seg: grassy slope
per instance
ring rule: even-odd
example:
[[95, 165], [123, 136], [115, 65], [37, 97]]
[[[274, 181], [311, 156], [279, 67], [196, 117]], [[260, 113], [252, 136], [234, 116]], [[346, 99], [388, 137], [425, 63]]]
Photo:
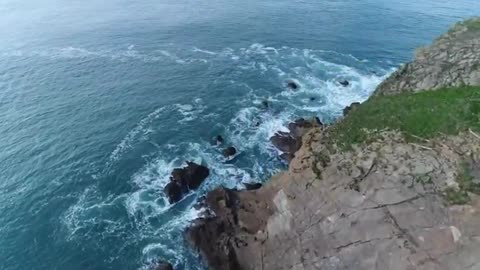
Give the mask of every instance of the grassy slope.
[[351, 112], [347, 117], [330, 129], [330, 135], [341, 148], [348, 148], [353, 145], [367, 141], [371, 136], [371, 131], [387, 129], [398, 130], [404, 133], [408, 137], [414, 135], [424, 138], [432, 138], [440, 133], [449, 134], [455, 134], [466, 129], [480, 130], [480, 87], [462, 87], [464, 88], [446, 89], [416, 93], [406, 93], [394, 96], [380, 96], [371, 98], [357, 109]]
[[[340, 148], [348, 149], [355, 144], [366, 143], [370, 140], [375, 138], [375, 132], [387, 129], [401, 131], [406, 137], [415, 139], [413, 135], [424, 138], [431, 138], [441, 133], [446, 134], [457, 134], [461, 131], [469, 129], [480, 131], [480, 87], [462, 87], [464, 88], [446, 89], [416, 93], [406, 93], [394, 96], [379, 96], [373, 97], [352, 112], [344, 119], [329, 129], [329, 136]], [[466, 165], [459, 169], [457, 180], [459, 188], [447, 188], [444, 192], [446, 201], [451, 204], [464, 204], [470, 201], [470, 193], [480, 194], [480, 184], [474, 182]]]

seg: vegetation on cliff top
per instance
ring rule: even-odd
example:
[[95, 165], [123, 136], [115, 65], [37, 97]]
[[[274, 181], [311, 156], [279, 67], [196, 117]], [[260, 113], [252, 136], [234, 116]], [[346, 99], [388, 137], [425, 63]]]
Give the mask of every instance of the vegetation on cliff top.
[[348, 149], [354, 144], [366, 142], [372, 138], [372, 131], [389, 129], [402, 131], [408, 139], [416, 136], [424, 138], [431, 138], [440, 134], [456, 134], [469, 128], [475, 131], [480, 130], [480, 87], [462, 87], [415, 93], [404, 93], [393, 96], [374, 96], [353, 111], [344, 119], [330, 129], [330, 135], [341, 148]]

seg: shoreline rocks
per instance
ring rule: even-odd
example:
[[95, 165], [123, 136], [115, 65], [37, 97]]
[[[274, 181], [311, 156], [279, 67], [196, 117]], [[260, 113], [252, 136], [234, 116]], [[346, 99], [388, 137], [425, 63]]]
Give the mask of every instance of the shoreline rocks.
[[209, 175], [209, 170], [207, 167], [197, 164], [193, 162], [187, 162], [187, 166], [180, 168], [176, 168], [172, 171], [169, 183], [165, 186], [164, 191], [170, 203], [175, 203], [181, 200], [185, 194], [187, 194], [191, 190], [196, 190], [203, 182]]
[[[197, 250], [210, 269], [220, 270], [232, 270], [255, 269], [256, 260], [248, 261], [244, 258], [256, 256], [255, 252], [259, 252], [259, 248], [261, 244], [262, 235], [261, 231], [265, 228], [268, 218], [273, 212], [273, 207], [270, 199], [273, 193], [270, 188], [265, 188], [249, 191], [239, 191], [220, 187], [208, 193], [205, 198], [203, 204], [214, 213], [202, 218], [195, 220], [191, 226], [186, 229], [185, 233], [185, 237], [188, 243]], [[248, 252], [254, 252], [249, 255]]]
[[[408, 142], [401, 133], [394, 131], [379, 131], [373, 139], [349, 149], [341, 149], [335, 144], [324, 144], [328, 129], [308, 130], [324, 126], [317, 120], [300, 119], [288, 125], [289, 132], [278, 132], [270, 140], [288, 158], [293, 159], [288, 171], [274, 176], [264, 185], [258, 189], [241, 191], [218, 188], [207, 194], [204, 203], [211, 213], [195, 221], [185, 232], [186, 239], [199, 253], [211, 270], [273, 270], [284, 269], [307, 270], [324, 269], [329, 270], [344, 269], [367, 270], [374, 269], [397, 270], [416, 269], [420, 270], [441, 269], [476, 269], [480, 264], [479, 255], [480, 196], [473, 194], [471, 202], [466, 205], [448, 205], [446, 199], [446, 188], [451, 188], [452, 195], [463, 195], [454, 192], [459, 185], [457, 176], [466, 170], [462, 166], [467, 159], [468, 169], [476, 175], [480, 168], [480, 136], [471, 130], [457, 135], [443, 135], [414, 143]], [[379, 89], [380, 94], [393, 94], [409, 88], [398, 87], [406, 77], [401, 73], [392, 75]], [[344, 115], [361, 105], [353, 103], [345, 108]], [[471, 34], [453, 31], [456, 37], [465, 38]], [[480, 30], [480, 18], [477, 25]]]
[[289, 132], [284, 132], [280, 131], [270, 138], [270, 142], [274, 145], [274, 147], [283, 152], [280, 157], [288, 163], [293, 159], [295, 152], [299, 150], [302, 144], [302, 136], [307, 133], [311, 129], [317, 127], [323, 127], [323, 125], [318, 118], [307, 120], [301, 118], [297, 120], [288, 124]]

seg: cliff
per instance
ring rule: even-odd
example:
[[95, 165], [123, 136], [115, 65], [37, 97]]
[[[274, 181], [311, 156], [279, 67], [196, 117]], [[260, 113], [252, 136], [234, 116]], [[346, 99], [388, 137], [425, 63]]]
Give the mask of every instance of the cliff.
[[475, 18], [458, 23], [447, 32], [435, 40], [431, 46], [417, 49], [414, 61], [408, 63], [401, 67], [391, 76], [381, 84], [375, 92], [374, 95], [389, 95], [407, 92], [417, 92], [427, 90], [434, 90], [446, 87], [461, 87], [467, 85], [480, 85], [480, 54], [478, 50], [480, 46], [480, 18]]
[[432, 45], [419, 52], [415, 60], [401, 68], [377, 88], [374, 97], [351, 110], [345, 118], [330, 126], [315, 125], [303, 132], [299, 149], [292, 158], [288, 171], [275, 176], [259, 189], [240, 191], [219, 188], [206, 195], [205, 204], [213, 214], [197, 220], [185, 232], [187, 240], [196, 248], [210, 269], [299, 269], [353, 269], [357, 270], [386, 269], [480, 269], [480, 214], [480, 135], [480, 86], [478, 68], [480, 64], [479, 20], [473, 19], [455, 26]]

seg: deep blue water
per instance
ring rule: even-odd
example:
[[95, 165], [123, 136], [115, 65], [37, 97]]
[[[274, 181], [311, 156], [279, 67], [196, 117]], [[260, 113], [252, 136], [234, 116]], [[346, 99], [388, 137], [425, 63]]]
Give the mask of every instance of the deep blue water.
[[[184, 243], [180, 232], [198, 214], [191, 208], [199, 196], [215, 186], [241, 187], [244, 181], [265, 181], [273, 173], [283, 168], [268, 141], [269, 136], [297, 117], [315, 115], [328, 122], [339, 116], [343, 107], [354, 101], [365, 100], [381, 79], [399, 64], [411, 59], [413, 49], [429, 42], [450, 24], [462, 18], [480, 14], [480, 2], [476, 0], [364, 0], [267, 0], [224, 1], [148, 0], [138, 1], [116, 0], [50, 0], [22, 1], [2, 0], [0, 7], [0, 269], [143, 269], [152, 259], [161, 258], [174, 263], [178, 269], [202, 269], [201, 264]], [[162, 191], [172, 169], [186, 160], [198, 160], [207, 164], [213, 172], [198, 192], [187, 197], [176, 205], [167, 205]], [[224, 164], [219, 149], [209, 145], [209, 138], [219, 133], [242, 152], [234, 163]], [[285, 79], [296, 79], [302, 88], [293, 93], [283, 87]], [[270, 110], [261, 110], [260, 104], [266, 98], [272, 103]], [[335, 82], [347, 78], [353, 84], [346, 89]]]

